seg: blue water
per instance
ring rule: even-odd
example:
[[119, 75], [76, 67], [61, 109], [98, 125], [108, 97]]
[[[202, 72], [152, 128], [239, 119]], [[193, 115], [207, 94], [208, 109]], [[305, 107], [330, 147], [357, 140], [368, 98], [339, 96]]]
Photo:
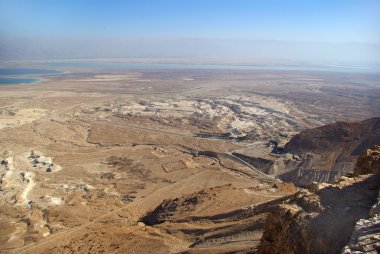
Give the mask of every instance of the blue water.
[[[0, 68], [0, 81], [0, 85], [6, 85], [25, 84], [29, 84], [42, 81], [40, 80], [42, 79], [36, 78], [23, 77], [21, 78], [17, 77], [13, 77], [13, 76], [28, 75], [45, 75], [63, 73], [63, 71], [54, 70], [46, 69], [23, 68]], [[8, 76], [6, 77], [1, 77], [2, 76]]]
[[[80, 62], [67, 61], [63, 62], [47, 62], [46, 65], [50, 66], [73, 67], [80, 67], [112, 69], [112, 68], [125, 69], [181, 69], [224, 70], [255, 70], [278, 71], [304, 71], [335, 72], [358, 73], [380, 73], [380, 66], [368, 67], [331, 66], [309, 66], [305, 67], [293, 66], [270, 66], [248, 65], [227, 65], [205, 64], [171, 64], [137, 63], [114, 62], [78, 61]], [[43, 75], [63, 73], [63, 71], [47, 69], [19, 68], [0, 68], [0, 76], [38, 75]], [[0, 85], [11, 84], [28, 84], [41, 81], [41, 79], [25, 77], [21, 78], [17, 77], [0, 77]]]
[[62, 73], [62, 71], [45, 69], [41, 69], [23, 68], [0, 68], [0, 75], [3, 76], [23, 75], [32, 75], [37, 74], [41, 75], [52, 74]]
[[0, 77], [0, 85], [5, 85], [10, 84], [8, 85], [21, 84], [28, 84], [38, 82], [40, 81], [40, 79], [34, 78], [4, 78]]
[[53, 62], [45, 63], [49, 66], [74, 67], [104, 68], [140, 69], [205, 69], [224, 70], [222, 69], [231, 70], [257, 70], [280, 71], [308, 71], [331, 72], [365, 73], [380, 73], [380, 66], [368, 67], [335, 66], [308, 66], [304, 67], [298, 66], [270, 66], [248, 65], [228, 65], [206, 64], [172, 64], [136, 63], [114, 62], [98, 62], [94, 61], [88, 62], [84, 61], [76, 62], [66, 61], [68, 62]]

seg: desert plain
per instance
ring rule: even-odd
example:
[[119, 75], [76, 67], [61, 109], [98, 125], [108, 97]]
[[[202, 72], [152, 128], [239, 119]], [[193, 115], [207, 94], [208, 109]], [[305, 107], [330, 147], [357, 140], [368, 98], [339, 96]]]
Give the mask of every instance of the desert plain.
[[[260, 241], [266, 216], [272, 207], [296, 192], [297, 186], [280, 179], [281, 172], [267, 172], [245, 160], [246, 157], [297, 159], [281, 153], [281, 148], [300, 131], [339, 121], [358, 121], [380, 115], [380, 74], [335, 72], [262, 70], [150, 69], [75, 68], [66, 66], [63, 73], [43, 76], [43, 82], [23, 85], [0, 85], [0, 253], [201, 253], [254, 252]], [[27, 66], [36, 67], [29, 62]]]

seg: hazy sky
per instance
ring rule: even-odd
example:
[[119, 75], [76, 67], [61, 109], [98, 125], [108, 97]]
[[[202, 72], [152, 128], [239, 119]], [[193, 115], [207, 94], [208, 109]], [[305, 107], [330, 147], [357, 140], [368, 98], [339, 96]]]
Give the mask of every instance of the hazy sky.
[[223, 39], [270, 39], [290, 41], [358, 42], [380, 42], [380, 0], [276, 0], [136, 0], [102, 0], [0, 0], [0, 37], [5, 38], [17, 37], [62, 38], [157, 38], [161, 39], [196, 38]]
[[19, 59], [104, 58], [142, 58], [191, 62], [232, 63], [251, 64], [249, 63], [297, 64], [380, 65], [380, 0], [215, 0], [54, 0], [0, 0], [0, 60]]

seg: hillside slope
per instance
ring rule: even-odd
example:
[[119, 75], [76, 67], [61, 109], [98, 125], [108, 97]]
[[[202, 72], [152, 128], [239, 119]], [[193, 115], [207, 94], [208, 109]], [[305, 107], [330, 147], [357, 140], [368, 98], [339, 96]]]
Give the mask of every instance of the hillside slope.
[[365, 150], [375, 145], [380, 143], [380, 117], [375, 117], [359, 122], [338, 122], [328, 125], [312, 129], [304, 130], [294, 137], [285, 145], [284, 149], [285, 153], [290, 154], [299, 159], [288, 163], [280, 170], [279, 177], [282, 181], [292, 182], [300, 186], [306, 186], [313, 182], [325, 182], [334, 183], [339, 177], [353, 172], [357, 158]]
[[356, 157], [360, 155], [364, 150], [369, 148], [376, 144], [380, 144], [380, 117], [375, 117], [359, 122], [339, 122], [312, 129], [305, 130], [292, 138], [284, 147], [285, 152], [299, 155], [309, 153], [320, 156], [319, 160], [312, 164], [315, 169], [326, 169], [337, 170], [344, 169], [345, 164], [355, 161]]

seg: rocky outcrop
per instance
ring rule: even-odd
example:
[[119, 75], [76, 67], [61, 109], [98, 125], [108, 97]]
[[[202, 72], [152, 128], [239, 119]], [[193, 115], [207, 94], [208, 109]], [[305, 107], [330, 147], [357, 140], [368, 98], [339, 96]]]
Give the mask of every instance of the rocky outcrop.
[[[260, 254], [285, 253], [338, 253], [342, 252], [347, 253], [378, 253], [380, 241], [379, 235], [380, 231], [379, 202], [380, 174], [375, 174], [355, 176], [351, 178], [343, 177], [335, 184], [322, 183], [310, 185], [308, 190], [302, 189], [295, 196], [279, 206], [268, 216], [265, 228], [258, 251]], [[377, 146], [375, 148], [365, 152], [358, 161], [356, 172], [362, 172], [371, 173], [378, 172], [376, 166], [378, 162]], [[365, 168], [361, 168], [364, 164]]]
[[171, 218], [174, 217], [175, 213], [186, 212], [190, 211], [194, 209], [193, 207], [200, 203], [204, 201], [206, 194], [205, 192], [201, 192], [192, 195], [188, 197], [182, 198], [167, 199], [162, 202], [158, 207], [146, 215], [142, 218], [140, 220], [147, 225], [153, 225], [162, 223]]
[[380, 176], [361, 176], [354, 178], [349, 178], [343, 177], [339, 183], [335, 184], [317, 184], [312, 186], [311, 190], [302, 190], [295, 197], [279, 207], [267, 217], [265, 229], [258, 252], [263, 254], [280, 253], [339, 253], [345, 244], [349, 241], [356, 222], [360, 219], [364, 219], [368, 217], [368, 213], [372, 205], [376, 200], [378, 190], [369, 187], [377, 184], [380, 179]]
[[380, 147], [379, 145], [375, 145], [372, 149], [368, 149], [362, 153], [359, 157], [357, 161], [357, 165], [354, 171], [354, 173], [358, 175], [365, 174], [371, 174], [369, 173], [375, 174], [379, 174], [380, 172]]
[[[195, 219], [195, 217], [202, 218], [213, 216], [228, 211], [231, 205], [227, 205], [223, 208], [220, 204], [219, 201], [226, 202], [236, 199], [236, 195], [240, 198], [239, 202], [246, 200], [246, 203], [249, 204], [251, 199], [251, 194], [246, 190], [233, 187], [231, 184], [219, 186], [205, 189], [189, 194], [163, 200], [155, 209], [150, 211], [138, 220], [145, 224], [151, 226], [167, 222], [191, 221]], [[279, 184], [277, 189], [289, 193], [294, 193], [290, 186], [280, 185]], [[219, 207], [214, 207], [217, 203]]]

